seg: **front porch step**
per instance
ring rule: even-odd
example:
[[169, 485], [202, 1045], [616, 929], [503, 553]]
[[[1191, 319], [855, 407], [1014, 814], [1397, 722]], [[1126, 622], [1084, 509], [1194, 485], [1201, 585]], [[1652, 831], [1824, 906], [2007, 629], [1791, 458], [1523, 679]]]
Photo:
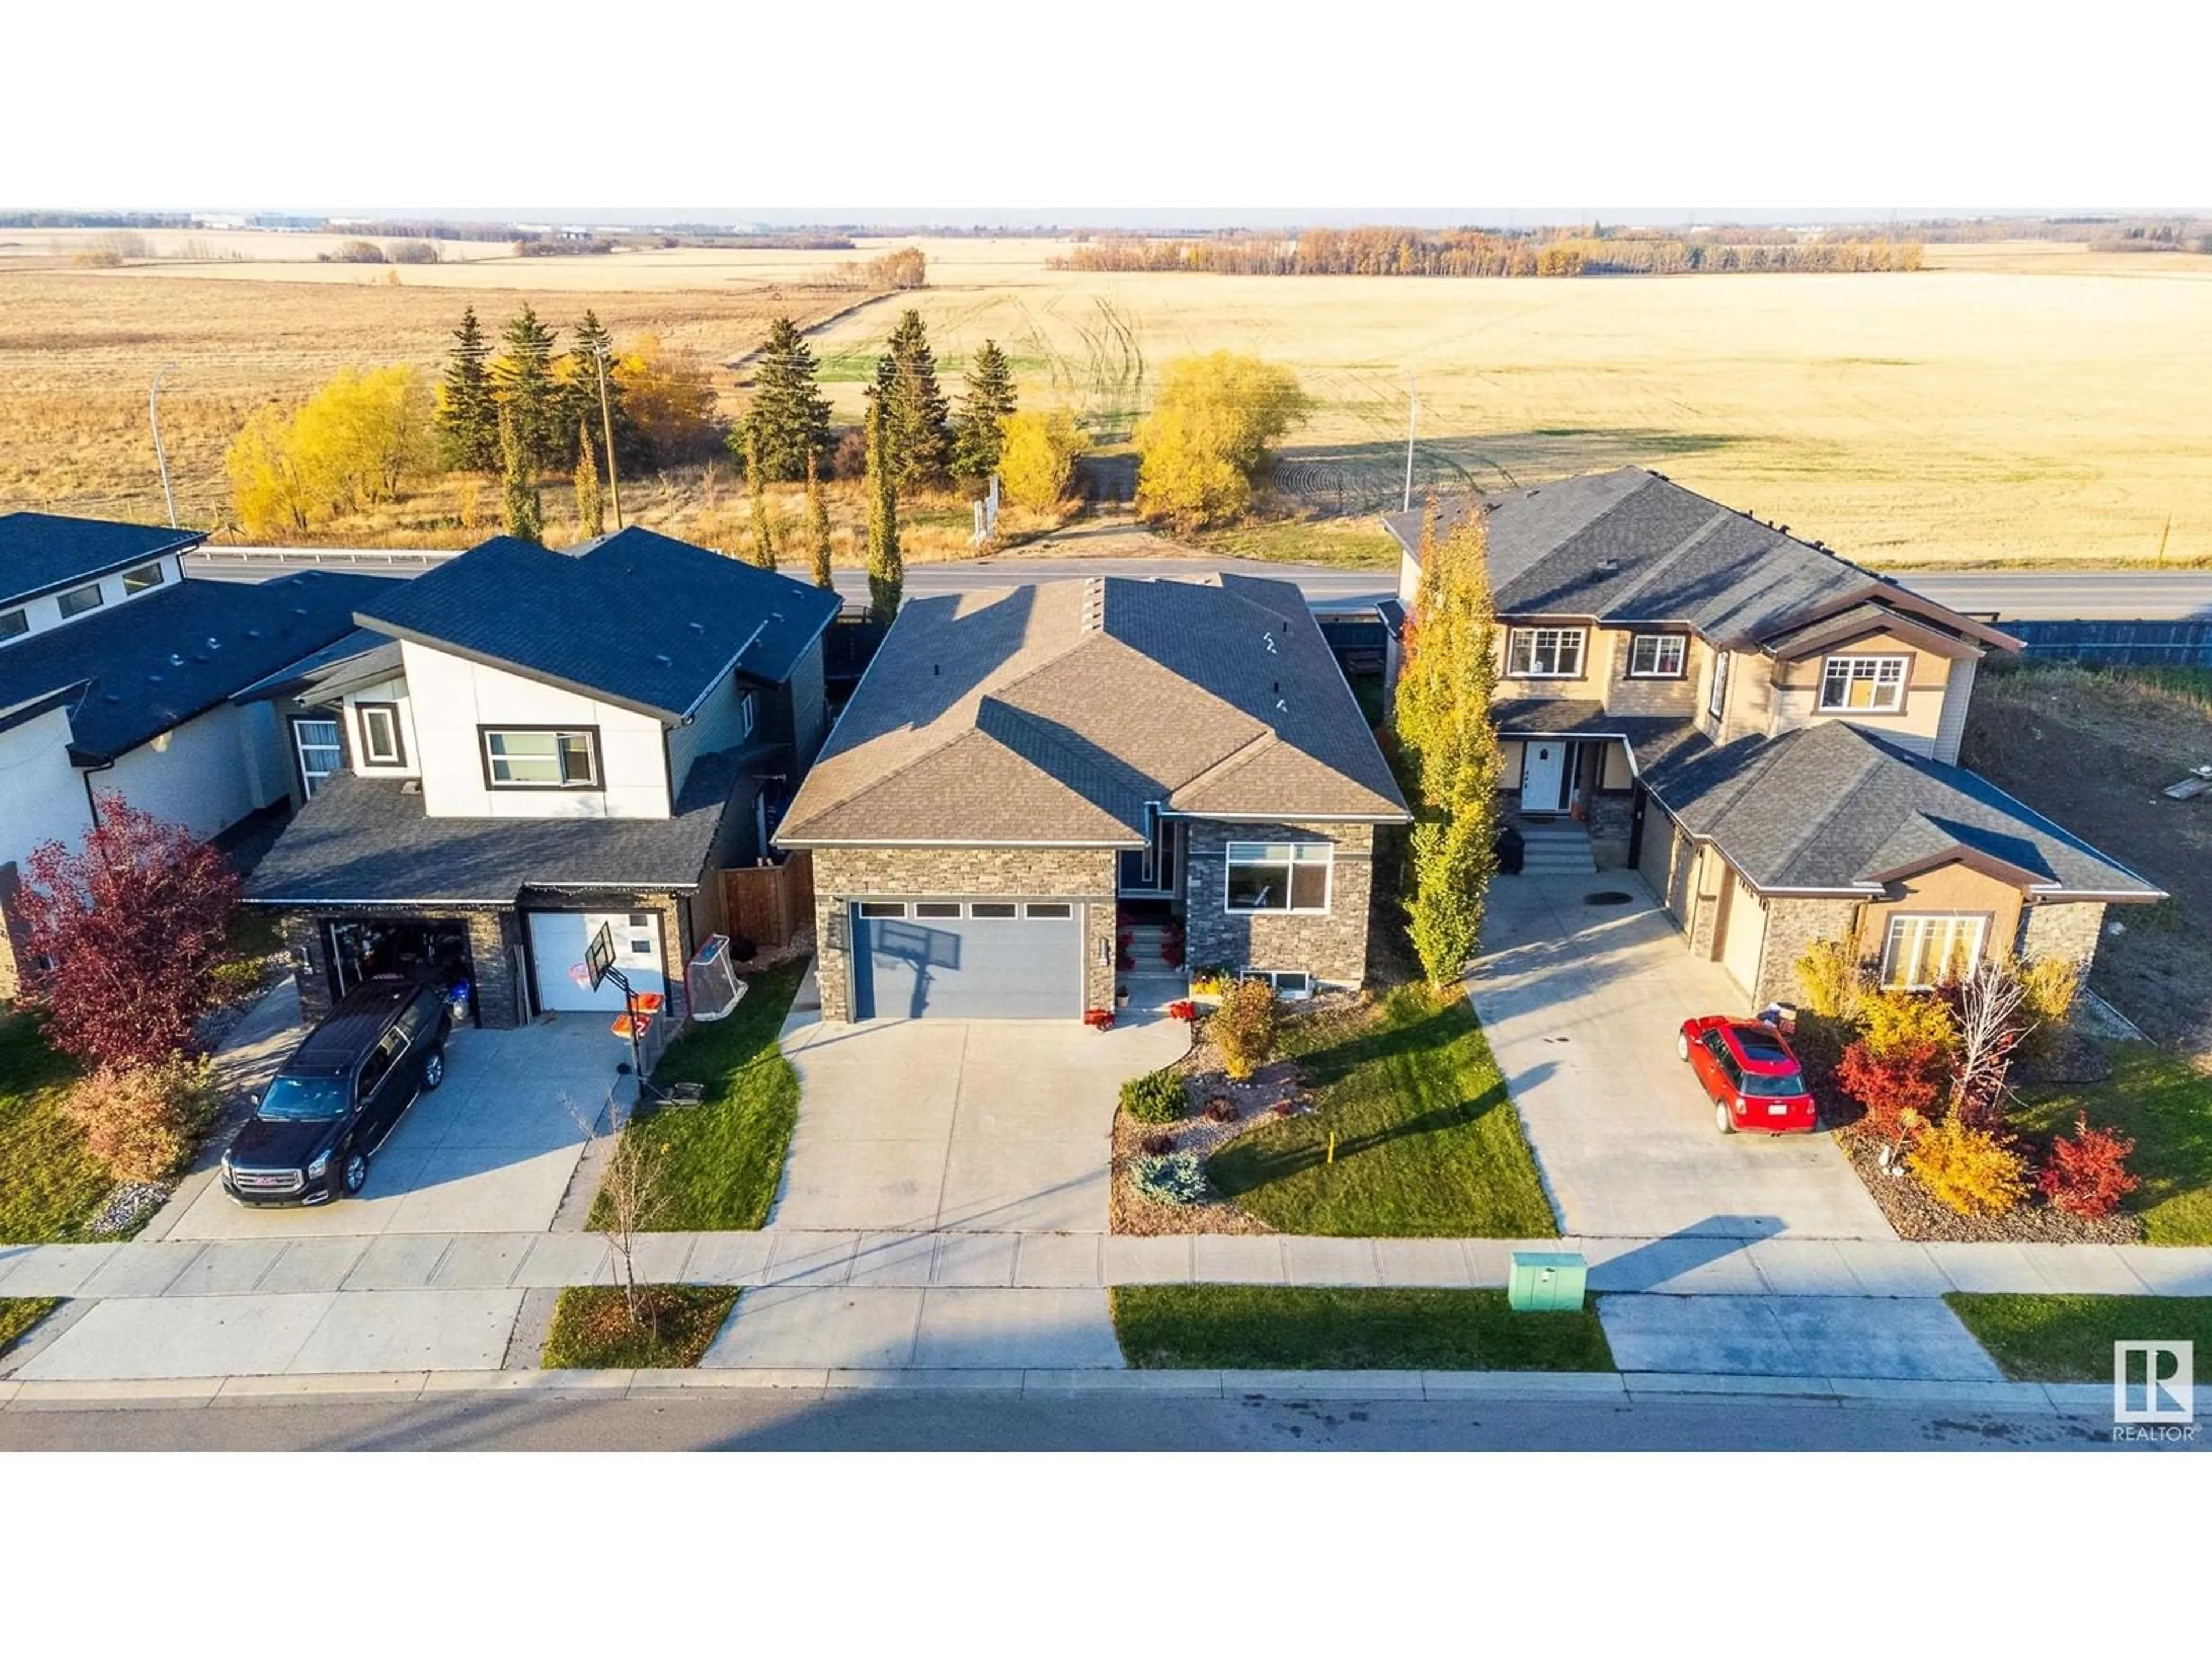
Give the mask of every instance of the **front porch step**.
[[1518, 826], [1523, 845], [1522, 873], [1536, 875], [1593, 874], [1596, 869], [1589, 836], [1583, 827], [1570, 821], [1565, 823], [1522, 823]]

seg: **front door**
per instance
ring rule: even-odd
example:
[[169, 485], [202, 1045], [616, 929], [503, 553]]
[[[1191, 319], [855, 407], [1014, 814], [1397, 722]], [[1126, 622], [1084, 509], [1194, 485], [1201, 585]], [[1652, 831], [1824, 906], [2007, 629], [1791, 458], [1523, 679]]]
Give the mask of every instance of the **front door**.
[[1520, 805], [1523, 813], [1547, 814], [1560, 811], [1566, 771], [1566, 744], [1558, 740], [1531, 740], [1524, 744], [1523, 776]]

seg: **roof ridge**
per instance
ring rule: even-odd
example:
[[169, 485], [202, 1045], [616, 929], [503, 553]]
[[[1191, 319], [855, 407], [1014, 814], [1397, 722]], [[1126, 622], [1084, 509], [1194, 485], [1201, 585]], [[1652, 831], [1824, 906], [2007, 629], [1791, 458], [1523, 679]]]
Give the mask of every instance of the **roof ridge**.
[[1728, 508], [1717, 508], [1704, 524], [1670, 550], [1656, 558], [1643, 573], [1606, 601], [1605, 609], [1607, 615], [1620, 615], [1625, 605], [1668, 570], [1682, 556], [1712, 537], [1730, 516]]
[[1195, 792], [1224, 778], [1249, 764], [1268, 749], [1279, 744], [1281, 740], [1273, 727], [1263, 726], [1260, 731], [1241, 745], [1170, 791], [1170, 798], [1188, 792]]

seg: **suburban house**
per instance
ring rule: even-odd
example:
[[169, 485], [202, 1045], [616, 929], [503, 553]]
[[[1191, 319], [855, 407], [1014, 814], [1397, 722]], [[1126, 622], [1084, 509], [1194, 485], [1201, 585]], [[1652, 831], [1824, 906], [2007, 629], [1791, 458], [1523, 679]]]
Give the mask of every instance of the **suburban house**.
[[185, 580], [180, 561], [204, 533], [17, 511], [0, 516], [0, 997], [15, 994], [21, 931], [15, 901], [26, 855], [48, 839], [76, 846], [95, 820], [100, 797], [116, 796], [205, 838], [218, 838], [288, 799], [287, 737], [267, 709], [234, 705], [232, 693], [351, 632], [353, 607], [378, 583], [374, 577], [308, 572], [258, 585]]
[[[1993, 951], [2093, 959], [2108, 904], [2151, 902], [2165, 896], [2135, 873], [1956, 763], [1978, 665], [1990, 653], [2018, 649], [2016, 640], [1776, 527], [1635, 467], [1485, 497], [1500, 676], [1492, 713], [1504, 750], [1506, 805], [1545, 867], [1637, 867], [1701, 956], [1721, 962], [1756, 1002], [1792, 994], [1794, 961], [1816, 939], [1850, 940], [1886, 984], [1924, 987]], [[1420, 512], [1385, 518], [1401, 548], [1400, 604], [1411, 607], [1419, 585]], [[1472, 506], [1464, 496], [1439, 507], [1446, 533]]]
[[281, 912], [310, 1018], [366, 975], [394, 969], [434, 973], [471, 988], [477, 1020], [511, 1027], [547, 1011], [621, 1008], [611, 981], [593, 992], [569, 973], [604, 926], [633, 989], [665, 994], [672, 1014], [684, 1012], [684, 967], [706, 936], [727, 930], [720, 872], [756, 863], [827, 727], [820, 638], [839, 607], [836, 595], [639, 528], [561, 551], [495, 538], [411, 581], [383, 584], [349, 617], [347, 638], [241, 695], [280, 712], [290, 732], [301, 808], [247, 882], [246, 902]]
[[1385, 761], [1298, 590], [1290, 583], [1224, 574], [1203, 582], [1091, 578], [916, 599], [902, 609], [775, 836], [779, 846], [812, 850], [821, 1011], [828, 1021], [887, 1017], [1068, 1018], [1114, 1005], [1119, 925], [1143, 921], [1182, 929], [1188, 963], [1269, 975], [1287, 995], [1364, 978], [1375, 830], [1410, 817]]

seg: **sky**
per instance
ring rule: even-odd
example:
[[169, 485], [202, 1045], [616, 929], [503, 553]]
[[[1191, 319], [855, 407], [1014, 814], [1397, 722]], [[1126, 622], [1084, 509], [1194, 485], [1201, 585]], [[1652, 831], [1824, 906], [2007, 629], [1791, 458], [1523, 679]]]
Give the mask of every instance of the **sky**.
[[2121, 0], [2066, 8], [1935, 0], [1741, 4], [1717, 0], [1500, 6], [1489, 0], [1364, 0], [1358, 6], [1141, 0], [1079, 7], [984, 0], [798, 6], [643, 0], [614, 9], [542, 0], [379, 0], [372, 9], [223, 0], [214, 8], [35, 5], [9, 17], [10, 88], [0, 105], [0, 206], [453, 214], [499, 203], [533, 216], [883, 222], [1255, 223], [1386, 218], [1462, 222], [1869, 219], [1969, 211], [2205, 210], [2212, 202], [2200, 103], [2188, 85], [2212, 45], [2207, 8]]

